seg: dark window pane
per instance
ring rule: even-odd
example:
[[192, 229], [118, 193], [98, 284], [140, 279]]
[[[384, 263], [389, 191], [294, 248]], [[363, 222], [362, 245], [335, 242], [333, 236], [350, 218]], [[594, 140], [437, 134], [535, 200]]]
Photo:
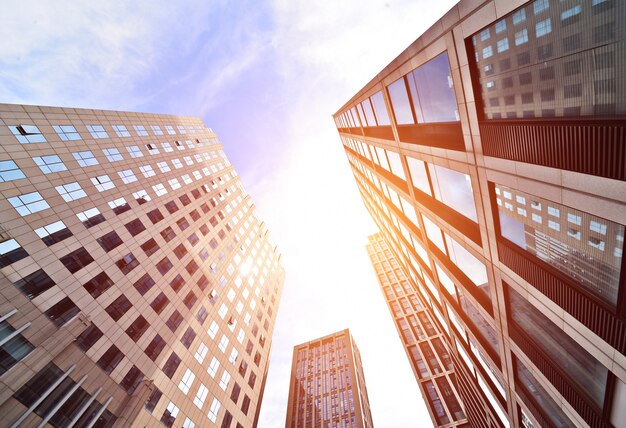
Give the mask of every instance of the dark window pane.
[[83, 285], [83, 286], [91, 295], [95, 299], [107, 290], [113, 285], [113, 282], [107, 274], [102, 272]]
[[247, 415], [249, 409], [250, 403], [250, 399], [246, 394], [242, 402], [241, 409], [244, 414]]
[[132, 307], [132, 303], [128, 300], [124, 294], [122, 294], [105, 309], [108, 314], [116, 321], [117, 321]]
[[191, 203], [191, 200], [186, 194], [179, 197], [179, 198], [183, 205], [185, 205], [185, 206]]
[[144, 351], [147, 356], [154, 362], [158, 357], [164, 348], [166, 344], [165, 340], [161, 336], [157, 334], [147, 347], [146, 347]]
[[[19, 333], [4, 343], [0, 348], [0, 376], [20, 361], [34, 349], [34, 346]], [[6, 339], [9, 335], [14, 334], [15, 330], [7, 321], [2, 321], [0, 324], [0, 339]]]
[[72, 232], [66, 227], [62, 229], [48, 235], [40, 239], [48, 246], [50, 246], [72, 236], [73, 236]]
[[138, 280], [133, 284], [137, 291], [142, 295], [143, 295], [152, 288], [155, 284], [154, 280], [147, 274], [145, 274]]
[[94, 260], [84, 247], [82, 247], [60, 258], [60, 260], [68, 270], [72, 273], [74, 273], [93, 262]]
[[190, 242], [192, 246], [195, 246], [199, 241], [199, 239], [196, 233], [192, 233], [188, 238], [188, 242]]
[[147, 213], [148, 218], [150, 219], [153, 224], [155, 224], [159, 222], [164, 219], [163, 215], [161, 213], [158, 209], [155, 209]]
[[179, 327], [183, 320], [182, 316], [178, 310], [175, 310], [170, 317], [166, 323], [166, 325], [173, 331], [171, 332], [175, 332], [178, 327]]
[[116, 264], [123, 274], [127, 274], [139, 265], [139, 261], [138, 261], [131, 252], [116, 262]]
[[14, 283], [15, 287], [27, 297], [33, 299], [54, 286], [56, 284], [47, 274], [43, 269], [39, 269]]
[[188, 349], [191, 345], [196, 336], [196, 332], [190, 327], [185, 331], [181, 339], [181, 343]]
[[175, 373], [180, 364], [181, 360], [176, 353], [172, 352], [172, 353], [166, 362], [163, 368], [163, 371], [166, 376], [171, 379]]
[[168, 227], [163, 230], [160, 233], [164, 240], [167, 242], [171, 241], [174, 237], [175, 239], [176, 234], [171, 227]]
[[108, 252], [112, 250], [123, 243], [123, 242], [119, 236], [116, 232], [113, 231], [97, 239], [97, 241], [106, 252]]
[[150, 304], [154, 311], [158, 314], [160, 314], [162, 310], [166, 307], [169, 302], [168, 298], [166, 296], [162, 291]]
[[148, 400], [145, 405], [145, 407], [148, 412], [152, 412], [158, 403], [162, 395], [162, 393], [156, 386], [150, 395]]
[[159, 272], [163, 275], [165, 275], [173, 266], [169, 259], [165, 257], [157, 263], [157, 268]]
[[128, 395], [132, 395], [136, 388], [144, 377], [144, 375], [137, 367], [133, 365], [126, 375], [120, 383], [120, 384], [126, 391]]
[[53, 363], [49, 363], [20, 388], [13, 396], [18, 401], [27, 407], [29, 407], [44, 394], [47, 389], [53, 384], [63, 375], [63, 371]]
[[181, 230], [182, 231], [188, 228], [189, 227], [189, 223], [187, 219], [184, 217], [176, 221], [178, 226]]
[[174, 253], [180, 261], [188, 252], [185, 246], [181, 243], [176, 247], [174, 249]]
[[189, 275], [193, 275], [198, 269], [199, 267], [197, 263], [193, 260], [187, 264], [185, 268], [189, 274]]
[[91, 323], [90, 326], [82, 332], [80, 336], [76, 339], [75, 344], [84, 352], [88, 351], [103, 335], [102, 331], [98, 327]]
[[192, 308], [197, 301], [198, 300], [196, 295], [191, 291], [190, 291], [184, 299], [184, 303], [189, 309], [193, 309]]
[[174, 201], [170, 201], [165, 204], [165, 207], [170, 214], [172, 214], [177, 211], [180, 210]]
[[178, 293], [180, 290], [185, 284], [184, 280], [181, 275], [177, 275], [170, 283], [171, 288], [176, 292]]
[[150, 256], [159, 250], [159, 246], [156, 241], [152, 238], [142, 244], [141, 247], [147, 256]]
[[208, 313], [207, 309], [203, 306], [201, 306], [198, 311], [197, 315], [196, 316], [197, 321], [202, 325], [207, 318], [208, 317]]
[[108, 374], [110, 374], [121, 361], [125, 355], [113, 344], [102, 356], [96, 363], [100, 368]]
[[[8, 266], [17, 261], [21, 260], [29, 255], [24, 248], [19, 245], [16, 240], [9, 240], [8, 244], [13, 243], [12, 247], [17, 245], [17, 247], [13, 249], [0, 254], [0, 268]], [[3, 244], [8, 241], [3, 241], [0, 244], [1, 246]]]
[[132, 339], [137, 342], [148, 328], [148, 322], [144, 317], [140, 315], [135, 320], [126, 330], [126, 334]]
[[66, 297], [50, 308], [46, 312], [45, 310], [45, 315], [58, 327], [62, 326], [75, 316], [81, 311], [73, 302], [69, 297]]
[[146, 229], [146, 228], [143, 224], [140, 219], [136, 219], [126, 224], [125, 225], [126, 228], [132, 236], [136, 236], [137, 235]]

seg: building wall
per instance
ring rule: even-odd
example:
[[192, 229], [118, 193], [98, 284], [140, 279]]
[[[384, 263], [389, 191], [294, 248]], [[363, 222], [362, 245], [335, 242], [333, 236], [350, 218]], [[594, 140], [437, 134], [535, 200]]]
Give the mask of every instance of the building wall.
[[412, 286], [381, 234], [376, 234], [369, 237], [367, 249], [383, 293], [396, 327], [400, 339], [404, 347], [434, 425], [438, 427], [467, 427], [468, 423], [454, 381], [455, 377], [453, 363], [446, 346], [446, 342], [442, 332], [438, 330], [438, 325], [431, 320], [425, 305], [422, 301], [420, 295]]
[[2, 359], [0, 409], [8, 425], [21, 421], [21, 426], [32, 426], [44, 420], [51, 426], [67, 426], [74, 419], [80, 427], [95, 419], [95, 426], [203, 426], [212, 422], [221, 426], [254, 426], [267, 370], [272, 333], [284, 277], [278, 250], [269, 243], [266, 227], [253, 215], [254, 207], [212, 130], [194, 117], [34, 106], [0, 105], [0, 220], [2, 231], [0, 246], [0, 314], [3, 331]]
[[[623, 139], [625, 128], [622, 102], [626, 92], [623, 84], [625, 3], [616, 1], [563, 2], [541, 1], [461, 1], [386, 67], [335, 114], [337, 126], [364, 203], [415, 290], [420, 293], [432, 318], [445, 333], [467, 417], [472, 426], [620, 426], [626, 382], [626, 325], [623, 246], [626, 193], [626, 175]], [[516, 45], [516, 36], [525, 28], [528, 41]]]
[[294, 350], [286, 422], [286, 427], [291, 428], [326, 427], [357, 428], [371, 428], [373, 425], [360, 354], [348, 329], [295, 346]]

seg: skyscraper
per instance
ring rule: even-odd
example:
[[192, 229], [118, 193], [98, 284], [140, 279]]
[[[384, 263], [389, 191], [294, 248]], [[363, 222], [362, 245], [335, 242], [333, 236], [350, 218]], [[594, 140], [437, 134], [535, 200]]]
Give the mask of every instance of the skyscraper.
[[286, 423], [286, 428], [330, 427], [337, 428], [373, 428], [371, 414], [361, 359], [359, 351], [348, 329], [295, 346], [293, 355]]
[[445, 344], [443, 333], [435, 328], [435, 324], [426, 308], [419, 293], [413, 288], [381, 234], [376, 234], [369, 237], [367, 249], [387, 304], [417, 380], [434, 425], [440, 427], [468, 427], [467, 419], [462, 409], [455, 384], [455, 377], [453, 364]]
[[0, 413], [6, 426], [184, 426], [250, 427], [256, 424], [264, 388], [273, 328], [285, 276], [278, 250], [269, 243], [267, 229], [253, 214], [254, 208], [215, 135], [199, 118], [124, 112], [0, 104], [0, 344]]
[[624, 426], [623, 410], [626, 406], [626, 300], [623, 246], [626, 217], [626, 161], [624, 139], [626, 123], [626, 3], [609, 0], [578, 2], [547, 0], [506, 2], [462, 0], [386, 67], [333, 116], [363, 200], [406, 279], [419, 295], [452, 360], [456, 387], [469, 423], [473, 426]]

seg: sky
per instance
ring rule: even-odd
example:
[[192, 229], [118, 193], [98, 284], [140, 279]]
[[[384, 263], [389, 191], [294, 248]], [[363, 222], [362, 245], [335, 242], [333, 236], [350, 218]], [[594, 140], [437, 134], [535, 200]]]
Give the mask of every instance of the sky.
[[362, 203], [331, 115], [422, 33], [455, 4], [456, 0], [264, 0], [139, 0], [135, 1], [25, 0], [3, 0], [0, 25], [0, 102], [134, 111], [200, 116], [216, 133], [256, 205], [257, 216], [266, 222], [274, 243], [279, 246], [287, 274], [273, 338], [269, 372], [259, 423], [259, 427], [284, 427], [293, 345], [349, 327], [361, 352], [374, 423], [377, 428], [431, 426], [431, 422], [366, 253], [367, 236], [377, 231]]

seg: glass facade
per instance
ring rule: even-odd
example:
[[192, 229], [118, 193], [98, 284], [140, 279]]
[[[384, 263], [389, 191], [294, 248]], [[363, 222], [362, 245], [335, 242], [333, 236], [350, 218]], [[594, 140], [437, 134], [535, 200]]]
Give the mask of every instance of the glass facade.
[[[472, 42], [476, 59], [476, 74], [480, 85], [484, 119], [509, 119], [546, 117], [621, 116], [626, 115], [626, 34], [623, 30], [626, 11], [626, 2], [613, 0], [576, 2], [551, 0], [543, 0], [530, 3], [473, 35]], [[488, 39], [483, 34], [492, 34]]]
[[620, 277], [624, 239], [624, 226], [572, 208], [503, 186], [496, 184], [495, 190], [499, 216], [501, 236], [559, 270], [584, 288], [615, 306], [617, 300]]

